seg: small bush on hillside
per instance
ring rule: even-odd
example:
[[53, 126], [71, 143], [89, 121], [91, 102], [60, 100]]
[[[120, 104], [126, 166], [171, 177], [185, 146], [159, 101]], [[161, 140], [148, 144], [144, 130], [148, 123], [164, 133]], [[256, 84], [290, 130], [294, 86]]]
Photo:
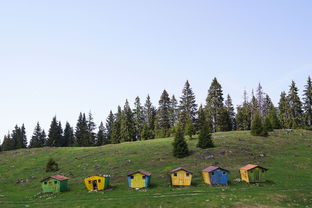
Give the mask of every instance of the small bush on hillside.
[[266, 131], [272, 132], [273, 130], [272, 124], [269, 118], [270, 117], [266, 117], [263, 124], [263, 128], [266, 129], [268, 130]]
[[54, 172], [59, 170], [58, 165], [54, 159], [50, 158], [46, 166], [46, 172]]

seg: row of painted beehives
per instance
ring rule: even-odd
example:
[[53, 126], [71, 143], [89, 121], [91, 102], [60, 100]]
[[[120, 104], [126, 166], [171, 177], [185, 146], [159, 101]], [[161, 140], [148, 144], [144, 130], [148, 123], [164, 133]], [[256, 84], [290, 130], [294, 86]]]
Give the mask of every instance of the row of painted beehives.
[[[210, 166], [203, 170], [202, 171], [202, 175], [205, 183], [211, 185], [228, 185], [229, 171], [223, 168], [214, 166]], [[241, 180], [250, 183], [258, 183], [265, 182], [265, 173], [267, 169], [257, 165], [248, 164], [240, 169]], [[63, 192], [68, 190], [68, 182], [69, 178], [64, 176], [55, 175], [46, 178], [42, 180], [42, 188], [43, 192]], [[142, 188], [146, 188], [150, 185], [151, 179], [151, 173], [143, 170], [139, 170], [128, 174], [127, 178], [129, 188], [139, 189]], [[187, 169], [182, 167], [180, 167], [170, 171], [169, 174], [172, 187], [173, 186], [189, 186], [191, 185], [193, 173]], [[90, 191], [101, 191], [109, 188], [110, 175], [98, 175], [96, 176], [91, 176], [84, 179], [85, 187]]]

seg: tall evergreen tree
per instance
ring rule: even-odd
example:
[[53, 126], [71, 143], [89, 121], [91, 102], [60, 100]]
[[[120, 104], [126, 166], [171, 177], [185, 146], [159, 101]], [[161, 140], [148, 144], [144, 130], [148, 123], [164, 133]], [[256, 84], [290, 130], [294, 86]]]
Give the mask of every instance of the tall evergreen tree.
[[118, 109], [116, 115], [115, 113], [115, 118], [112, 129], [111, 142], [115, 144], [118, 143], [120, 143], [122, 139], [121, 136], [121, 127], [122, 115], [122, 111], [120, 106], [118, 106]]
[[236, 128], [236, 124], [234, 108], [232, 103], [232, 99], [231, 99], [230, 95], [227, 95], [227, 99], [225, 101], [225, 107], [228, 121], [227, 122], [227, 130], [232, 131], [230, 130], [235, 130]]
[[197, 147], [204, 149], [209, 148], [214, 146], [212, 140], [210, 131], [210, 127], [209, 123], [206, 118], [205, 113], [201, 105], [198, 112], [198, 117], [199, 131], [199, 135], [198, 140]]
[[14, 147], [15, 149], [26, 148], [27, 146], [27, 141], [26, 132], [24, 124], [23, 123], [22, 127], [18, 127], [17, 124], [12, 132], [12, 134], [11, 136], [14, 142]]
[[8, 133], [8, 134], [4, 136], [3, 142], [1, 146], [1, 147], [3, 151], [7, 151], [16, 149], [15, 147], [15, 143], [13, 139], [12, 138], [10, 133]]
[[113, 114], [111, 110], [106, 120], [106, 135], [107, 143], [112, 143], [112, 132], [113, 128], [114, 120], [115, 119]]
[[108, 143], [105, 132], [105, 128], [103, 122], [101, 122], [99, 126], [98, 132], [97, 135], [96, 145], [99, 146], [103, 145], [108, 144]]
[[260, 108], [258, 107], [262, 104], [259, 104], [258, 100], [254, 95], [253, 90], [252, 92], [252, 96], [250, 104], [251, 116], [251, 121], [257, 113], [258, 115], [259, 113], [259, 115], [262, 119], [262, 117], [260, 113]]
[[307, 82], [307, 84], [305, 86], [303, 99], [303, 103], [304, 115], [305, 124], [307, 127], [311, 127], [312, 125], [312, 83], [311, 78], [309, 75]]
[[52, 120], [49, 131], [48, 136], [47, 142], [47, 146], [50, 146], [61, 147], [65, 145], [63, 137], [63, 132], [61, 124], [61, 122], [58, 122], [55, 116]]
[[264, 107], [265, 97], [264, 99], [265, 93], [263, 91], [261, 84], [259, 82], [256, 92], [256, 99], [257, 101], [259, 114], [261, 118], [264, 118], [265, 114], [264, 116]]
[[64, 141], [64, 146], [70, 146], [68, 147], [74, 146], [76, 145], [74, 133], [73, 126], [72, 128], [68, 122], [67, 121], [65, 126], [64, 133], [64, 137], [63, 135]]
[[288, 124], [289, 128], [298, 128], [302, 127], [302, 115], [303, 113], [302, 108], [302, 104], [300, 99], [298, 95], [298, 89], [294, 81], [292, 81], [289, 92], [287, 97], [289, 109], [288, 107]]
[[95, 145], [96, 141], [96, 135], [95, 131], [96, 129], [96, 125], [94, 121], [93, 116], [91, 112], [89, 112], [88, 117], [87, 123], [88, 127], [89, 140], [89, 144], [90, 146]]
[[170, 100], [170, 124], [172, 127], [177, 123], [179, 114], [178, 103], [174, 95], [173, 94]]
[[267, 129], [264, 128], [262, 123], [261, 118], [259, 113], [257, 113], [254, 117], [252, 121], [251, 130], [251, 134], [254, 136], [267, 136], [268, 134]]
[[75, 134], [76, 141], [78, 146], [91, 146], [90, 141], [89, 130], [88, 123], [86, 118], [85, 113], [80, 113], [78, 120], [76, 125]]
[[222, 88], [216, 78], [214, 78], [208, 91], [208, 95], [206, 101], [206, 108], [208, 113], [211, 117], [213, 129], [212, 128], [213, 132], [226, 130], [227, 127], [226, 120], [224, 117], [225, 115], [224, 111], [223, 94]]
[[122, 141], [128, 142], [129, 141], [135, 141], [136, 139], [135, 131], [135, 127], [134, 123], [133, 114], [128, 102], [128, 100], [127, 99], [122, 113], [121, 122], [121, 137]]
[[159, 107], [157, 113], [157, 127], [156, 125], [157, 131], [157, 137], [169, 137], [170, 135], [170, 127], [171, 129], [170, 122], [170, 100], [169, 95], [166, 90], [164, 90], [160, 98], [159, 103]]
[[269, 116], [265, 117], [263, 124], [263, 128], [268, 131], [273, 131], [273, 127], [269, 117], [267, 117]]
[[281, 127], [284, 128], [288, 128], [288, 123], [287, 125], [288, 117], [288, 108], [289, 108], [287, 99], [286, 94], [284, 91], [282, 93], [281, 91], [279, 103], [278, 109], [279, 107], [279, 113], [278, 115]]
[[32, 138], [30, 141], [30, 143], [29, 147], [32, 148], [39, 148], [45, 146], [46, 140], [46, 135], [44, 131], [44, 129], [43, 131], [38, 121], [37, 124], [34, 130]]
[[182, 129], [186, 130], [185, 134], [186, 132], [191, 138], [194, 133], [195, 135], [195, 126], [196, 120], [197, 106], [194, 93], [193, 92], [188, 81], [189, 80], [187, 80], [182, 91], [182, 96], [180, 97], [179, 114], [179, 120], [182, 126]]
[[154, 139], [155, 137], [155, 132], [156, 114], [156, 110], [152, 103], [149, 95], [148, 95], [145, 102], [143, 110], [144, 116], [145, 124], [143, 128], [144, 130], [144, 134], [142, 131], [142, 135], [146, 135], [144, 137], [144, 139]]
[[173, 144], [173, 155], [178, 158], [182, 158], [187, 156], [189, 155], [189, 151], [188, 146], [184, 138], [184, 135], [183, 130], [181, 124], [178, 123], [177, 126], [175, 138]]
[[272, 107], [274, 107], [273, 103], [272, 103], [271, 99], [267, 93], [264, 98], [263, 105], [262, 110], [263, 108], [263, 116], [266, 117], [269, 113]]
[[267, 116], [269, 119], [271, 123], [273, 129], [280, 129], [281, 127], [281, 126], [277, 113], [276, 108], [272, 105], [269, 112]]
[[248, 100], [248, 98], [246, 90], [244, 90], [244, 99], [242, 105], [239, 105], [237, 108], [236, 121], [236, 129], [239, 130], [250, 130], [251, 126], [252, 110], [252, 105]]
[[140, 98], [137, 96], [135, 100], [133, 113], [133, 117], [135, 125], [135, 134], [136, 140], [141, 140], [141, 135], [143, 130], [144, 124], [144, 117], [143, 106], [141, 105]]

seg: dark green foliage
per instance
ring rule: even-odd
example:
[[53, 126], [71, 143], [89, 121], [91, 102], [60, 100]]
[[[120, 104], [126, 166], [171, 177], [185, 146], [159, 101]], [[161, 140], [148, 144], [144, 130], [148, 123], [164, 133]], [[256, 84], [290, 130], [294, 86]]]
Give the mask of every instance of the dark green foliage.
[[179, 114], [178, 104], [176, 99], [174, 95], [173, 94], [170, 100], [170, 126], [173, 127], [177, 123]]
[[181, 124], [177, 124], [176, 133], [173, 144], [173, 155], [178, 158], [182, 158], [188, 156], [189, 154], [188, 146], [184, 138], [184, 133]]
[[251, 130], [251, 134], [254, 136], [268, 136], [268, 130], [265, 128], [264, 127], [262, 123], [261, 118], [259, 113], [256, 113], [252, 121]]
[[75, 134], [76, 141], [78, 146], [91, 146], [92, 144], [90, 143], [89, 134], [88, 122], [87, 122], [85, 114], [80, 113], [78, 120], [76, 125]]
[[39, 148], [45, 146], [46, 142], [46, 136], [45, 131], [41, 129], [39, 122], [38, 122], [34, 130], [32, 138], [30, 141], [30, 143], [29, 147], [32, 148]]
[[311, 78], [309, 75], [307, 82], [307, 84], [305, 86], [303, 98], [303, 102], [304, 116], [304, 120], [305, 124], [307, 127], [311, 127], [312, 125], [312, 83]]
[[135, 127], [135, 134], [136, 140], [141, 140], [141, 135], [143, 130], [144, 122], [144, 117], [143, 106], [141, 105], [140, 98], [138, 97], [136, 97], [134, 105], [133, 116]]
[[61, 124], [61, 122], [58, 122], [55, 116], [52, 120], [49, 131], [48, 135], [47, 146], [50, 146], [61, 147], [65, 146], [65, 143], [63, 137], [63, 132]]
[[120, 106], [118, 106], [118, 110], [114, 117], [115, 117], [114, 122], [112, 128], [111, 142], [115, 144], [121, 142], [121, 125], [122, 115], [122, 111]]
[[157, 113], [157, 118], [156, 133], [157, 137], [161, 138], [170, 136], [170, 127], [171, 129], [170, 120], [170, 100], [169, 95], [166, 90], [164, 90], [160, 98], [159, 103], [159, 107]]
[[11, 134], [12, 139], [14, 142], [14, 149], [26, 148], [27, 146], [27, 141], [26, 132], [24, 124], [23, 123], [22, 127], [18, 127], [17, 124], [12, 132], [12, 136]]
[[93, 120], [93, 117], [91, 112], [89, 112], [87, 124], [88, 126], [88, 136], [89, 144], [90, 146], [95, 145], [96, 141], [96, 135], [95, 131], [96, 129], [96, 125]]
[[179, 114], [179, 122], [181, 123], [182, 127], [185, 131], [191, 138], [194, 133], [195, 135], [195, 126], [197, 110], [197, 106], [194, 93], [193, 92], [188, 81], [187, 80], [182, 91], [182, 96], [180, 97]]
[[218, 82], [216, 78], [214, 78], [208, 91], [208, 95], [206, 101], [206, 105], [207, 115], [211, 115], [212, 125], [213, 129], [211, 130], [214, 132], [219, 131], [223, 131], [227, 130], [227, 124], [226, 113], [223, 111], [225, 110], [223, 101], [224, 101], [222, 88], [220, 84]]
[[142, 135], [145, 135], [143, 139], [154, 139], [155, 137], [155, 132], [156, 114], [156, 110], [154, 106], [153, 106], [149, 95], [148, 95], [145, 102], [143, 110], [144, 120], [145, 123], [143, 129], [144, 129]]
[[112, 112], [111, 110], [106, 120], [106, 131], [107, 143], [112, 143], [112, 133], [114, 121], [114, 116]]
[[227, 115], [226, 117], [227, 119], [227, 129], [228, 131], [235, 130], [236, 128], [236, 122], [234, 108], [232, 102], [232, 100], [229, 94], [228, 93], [227, 98], [225, 101], [225, 111]]
[[278, 109], [279, 107], [279, 113], [278, 115], [281, 127], [282, 128], [288, 128], [287, 119], [288, 121], [288, 108], [289, 108], [287, 99], [286, 97], [286, 93], [283, 91], [282, 93], [281, 91], [279, 103]]
[[199, 112], [199, 116], [198, 114], [199, 120], [199, 127], [200, 129], [198, 139], [197, 147], [204, 149], [214, 147], [213, 142], [211, 136], [210, 130], [209, 123], [206, 119], [206, 117], [204, 111], [200, 105]]
[[50, 158], [46, 165], [46, 172], [54, 172], [59, 170], [58, 165], [54, 159]]
[[244, 99], [243, 104], [238, 106], [237, 108], [236, 121], [236, 129], [239, 130], [250, 130], [251, 126], [251, 120], [252, 116], [251, 109], [252, 109], [251, 105], [248, 101], [247, 97], [247, 93], [248, 92], [244, 91]]
[[190, 120], [189, 119], [186, 123], [185, 128], [184, 126], [184, 131], [186, 135], [188, 135], [192, 140], [192, 137], [195, 133], [196, 135], [196, 130], [194, 125], [192, 121]]
[[103, 122], [101, 122], [99, 126], [99, 129], [97, 134], [96, 145], [99, 146], [103, 145], [108, 144], [108, 142], [105, 132], [105, 128]]
[[122, 114], [121, 121], [121, 140], [125, 142], [134, 141], [136, 141], [135, 127], [134, 123], [133, 114], [131, 109], [127, 100], [126, 101]]
[[141, 138], [144, 140], [154, 139], [155, 138], [155, 134], [153, 130], [149, 129], [147, 124], [145, 123], [141, 134]]
[[268, 97], [270, 96], [266, 94], [264, 98], [263, 107], [263, 113], [264, 117], [268, 115], [272, 107], [274, 108], [274, 106], [272, 102], [270, 97]]
[[302, 104], [300, 99], [298, 95], [298, 89], [294, 81], [292, 81], [287, 98], [288, 104], [288, 112], [287, 110], [288, 115], [287, 120], [288, 128], [299, 128], [303, 126], [302, 118], [303, 118]]
[[280, 129], [281, 127], [279, 119], [277, 113], [276, 108], [272, 105], [268, 113], [268, 115], [267, 115], [270, 120], [271, 124], [273, 129]]
[[269, 117], [267, 117], [269, 116], [265, 117], [263, 124], [263, 128], [268, 131], [270, 132], [273, 131], [272, 123], [271, 122]]
[[73, 129], [67, 121], [65, 126], [64, 133], [64, 137], [63, 135], [65, 145], [63, 145], [67, 147], [68, 145], [69, 147], [77, 145], [76, 144], [74, 135], [74, 131]]
[[6, 134], [8, 135], [5, 135], [3, 140], [2, 147], [1, 147], [3, 151], [5, 151], [14, 150], [15, 148], [15, 143], [13, 139], [12, 138], [10, 133]]

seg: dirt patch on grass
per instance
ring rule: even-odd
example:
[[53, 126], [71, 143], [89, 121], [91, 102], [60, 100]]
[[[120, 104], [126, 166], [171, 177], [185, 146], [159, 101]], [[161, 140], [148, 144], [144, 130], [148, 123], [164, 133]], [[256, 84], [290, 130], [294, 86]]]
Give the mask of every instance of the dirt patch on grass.
[[276, 206], [263, 204], [258, 203], [250, 204], [238, 202], [239, 203], [235, 203], [234, 205], [235, 207], [246, 208], [281, 208], [280, 206]]

